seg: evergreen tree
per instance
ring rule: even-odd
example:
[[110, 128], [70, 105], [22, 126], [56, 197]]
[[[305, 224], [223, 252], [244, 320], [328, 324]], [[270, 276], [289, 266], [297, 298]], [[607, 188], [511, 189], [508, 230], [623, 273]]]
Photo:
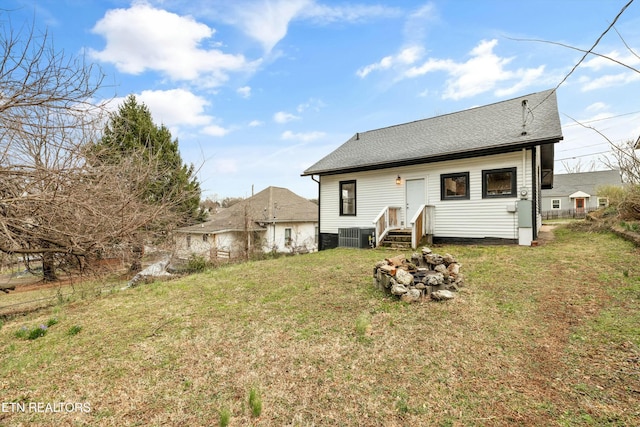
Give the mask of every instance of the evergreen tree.
[[129, 95], [116, 113], [112, 114], [104, 129], [100, 142], [93, 147], [101, 161], [109, 163], [116, 163], [133, 155], [140, 155], [142, 161], [155, 163], [155, 168], [158, 173], [149, 177], [144, 194], [147, 202], [164, 203], [169, 202], [178, 215], [180, 225], [190, 224], [203, 220], [199, 207], [201, 193], [199, 184], [194, 174], [194, 167], [183, 163], [179, 150], [177, 139], [173, 139], [169, 129], [163, 125], [158, 126], [154, 123], [149, 108], [142, 103], [138, 103], [134, 95]]

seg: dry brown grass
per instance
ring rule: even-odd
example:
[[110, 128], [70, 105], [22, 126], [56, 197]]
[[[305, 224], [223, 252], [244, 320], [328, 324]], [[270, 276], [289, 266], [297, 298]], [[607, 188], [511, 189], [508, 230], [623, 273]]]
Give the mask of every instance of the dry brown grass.
[[[344, 249], [225, 267], [175, 281], [152, 284], [86, 301], [79, 301], [6, 322], [0, 330], [0, 388], [3, 402], [90, 402], [91, 413], [47, 414], [0, 412], [0, 425], [81, 425], [104, 426], [163, 425], [217, 426], [221, 409], [231, 412], [231, 426], [333, 425], [388, 426], [636, 425], [640, 423], [640, 331], [640, 273], [637, 249], [610, 234], [572, 232], [558, 226], [555, 239], [535, 248], [507, 246], [445, 246], [434, 250], [455, 254], [463, 264], [467, 285], [453, 302], [406, 305], [374, 289], [371, 276], [374, 262], [396, 253]], [[34, 326], [54, 316], [59, 320], [44, 337], [31, 341], [17, 339], [13, 334], [22, 326]], [[248, 401], [250, 389], [259, 390], [263, 406], [261, 416], [253, 418]], [[71, 336], [65, 332], [73, 325], [82, 325], [81, 333]]]

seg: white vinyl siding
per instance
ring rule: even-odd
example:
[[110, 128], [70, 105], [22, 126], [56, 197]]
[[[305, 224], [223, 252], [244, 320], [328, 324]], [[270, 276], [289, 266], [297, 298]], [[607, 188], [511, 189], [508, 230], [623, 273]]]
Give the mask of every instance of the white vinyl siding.
[[[490, 237], [509, 239], [518, 239], [517, 215], [508, 211], [507, 206], [515, 204], [517, 197], [510, 198], [482, 199], [482, 170], [516, 167], [517, 190], [525, 185], [530, 190], [529, 197], [532, 197], [531, 166], [531, 151], [527, 150], [524, 164], [526, 168], [526, 182], [523, 183], [523, 151], [468, 159], [456, 160], [355, 173], [321, 176], [321, 233], [337, 233], [339, 228], [356, 227], [369, 228], [373, 227], [373, 221], [385, 206], [396, 206], [402, 208], [401, 220], [406, 224], [405, 208], [406, 204], [404, 183], [408, 179], [425, 178], [427, 186], [426, 204], [435, 206], [434, 235], [438, 237], [478, 238]], [[440, 175], [455, 172], [469, 172], [469, 200], [440, 200], [441, 192], [441, 182]], [[357, 215], [353, 217], [340, 217], [338, 190], [339, 181], [355, 180], [357, 184]], [[399, 174], [402, 178], [402, 185], [396, 185], [396, 179]]]
[[[263, 243], [263, 249], [265, 252], [274, 251], [287, 253], [293, 251], [307, 251], [311, 252], [317, 250], [316, 237], [317, 223], [305, 222], [284, 222], [282, 223], [268, 224]], [[290, 244], [287, 246], [287, 230], [289, 230], [290, 236]]]

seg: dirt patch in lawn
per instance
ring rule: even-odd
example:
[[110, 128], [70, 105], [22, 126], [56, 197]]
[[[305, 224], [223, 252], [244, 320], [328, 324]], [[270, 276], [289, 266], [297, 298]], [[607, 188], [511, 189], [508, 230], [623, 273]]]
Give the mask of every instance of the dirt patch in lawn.
[[539, 231], [537, 240], [539, 244], [543, 244], [551, 241], [555, 239], [554, 232], [555, 228], [556, 230], [557, 225], [551, 225], [543, 224]]

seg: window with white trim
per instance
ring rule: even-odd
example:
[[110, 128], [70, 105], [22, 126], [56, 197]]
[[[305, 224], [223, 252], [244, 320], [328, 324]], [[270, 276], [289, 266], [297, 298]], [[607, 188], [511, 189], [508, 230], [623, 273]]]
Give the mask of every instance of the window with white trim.
[[291, 246], [292, 242], [292, 229], [290, 228], [285, 228], [284, 230], [284, 234], [285, 246], [287, 247]]
[[561, 203], [560, 199], [552, 199], [551, 202], [551, 208], [555, 210], [557, 210], [561, 209]]

